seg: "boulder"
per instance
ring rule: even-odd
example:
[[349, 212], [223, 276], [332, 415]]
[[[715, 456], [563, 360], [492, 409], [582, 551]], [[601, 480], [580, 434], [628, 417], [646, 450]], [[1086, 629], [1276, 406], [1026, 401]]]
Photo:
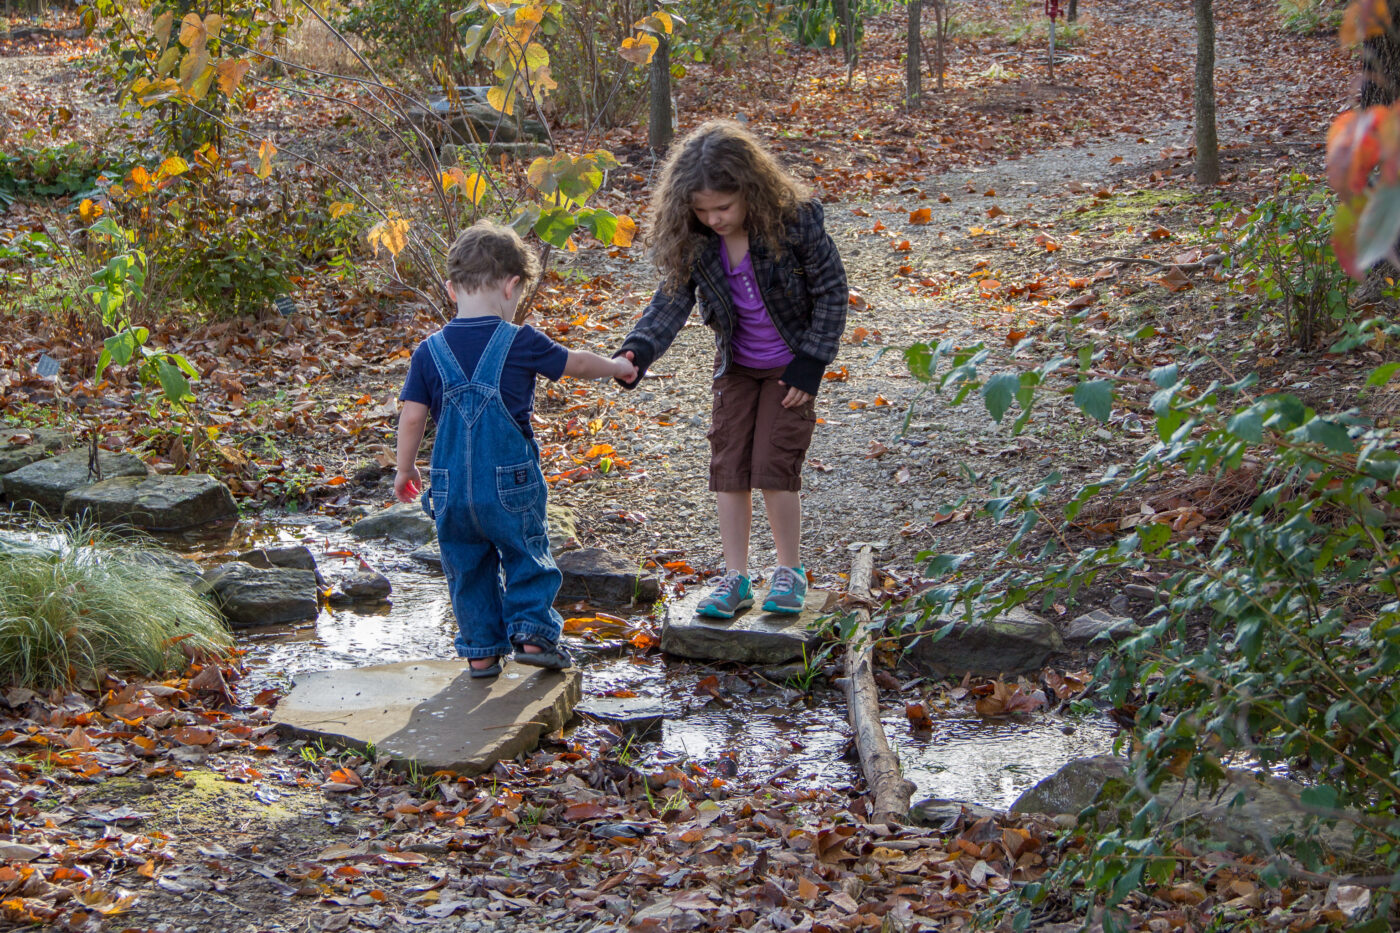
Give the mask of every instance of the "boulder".
[[425, 513], [417, 502], [395, 504], [363, 519], [353, 525], [350, 530], [352, 535], [358, 538], [386, 537], [409, 545], [418, 546], [434, 540], [436, 532], [435, 521]]
[[464, 87], [457, 89], [458, 99], [454, 102], [445, 95], [432, 96], [422, 104], [411, 105], [406, 112], [408, 119], [432, 139], [467, 144], [492, 142], [501, 143], [537, 142], [548, 139], [546, 128], [536, 120], [522, 118], [518, 124], [514, 117], [504, 115], [486, 102], [485, 88]]
[[278, 703], [275, 713], [277, 727], [292, 735], [362, 748], [373, 743], [377, 755], [402, 763], [413, 762], [422, 773], [448, 769], [470, 777], [488, 771], [497, 761], [508, 760], [537, 746], [540, 737], [563, 727], [582, 693], [579, 670], [549, 671], [512, 662], [505, 664], [501, 675], [488, 679], [470, 678], [466, 659], [409, 662], [298, 675], [289, 694]]
[[[940, 674], [958, 677], [970, 672], [976, 675], [1011, 675], [1040, 670], [1050, 656], [1064, 649], [1064, 640], [1052, 623], [1018, 606], [995, 619], [968, 622], [960, 617], [946, 636], [936, 641], [930, 638], [919, 639], [910, 649], [910, 657], [919, 666]], [[941, 628], [948, 620], [944, 619], [930, 623], [930, 630]]]
[[183, 579], [192, 586], [196, 586], [203, 580], [203, 570], [195, 561], [157, 548], [143, 548], [134, 551], [130, 558], [132, 562], [169, 571]]
[[330, 599], [334, 602], [383, 602], [392, 594], [392, 583], [381, 573], [371, 568], [360, 567], [335, 580]]
[[234, 560], [265, 569], [277, 567], [307, 570], [314, 572], [318, 584], [324, 586], [325, 581], [310, 549], [303, 545], [281, 545], [248, 550], [236, 556]]
[[556, 555], [556, 562], [564, 578], [559, 593], [559, 598], [582, 599], [614, 605], [630, 605], [636, 603], [653, 603], [661, 596], [660, 580], [654, 574], [643, 571], [638, 561], [626, 559], [600, 548], [584, 548], [562, 552]]
[[[97, 479], [89, 474], [89, 450], [75, 450], [47, 459], [36, 461], [13, 471], [4, 477], [6, 498], [14, 505], [32, 504], [55, 516], [62, 513], [65, 498], [69, 492], [93, 484]], [[133, 454], [99, 451], [99, 463], [103, 480], [126, 476], [144, 477], [150, 472], [146, 464]]]
[[1141, 631], [1140, 627], [1130, 618], [1118, 615], [1103, 609], [1097, 609], [1080, 616], [1071, 621], [1064, 634], [1064, 641], [1071, 644], [1086, 644], [1102, 637], [1112, 640], [1128, 637]]
[[[1273, 840], [1289, 832], [1303, 832], [1307, 810], [1299, 801], [1306, 786], [1281, 777], [1240, 769], [1230, 770], [1216, 792], [1188, 781], [1167, 780], [1156, 795], [1170, 813], [1164, 818], [1183, 819], [1204, 836], [1238, 851], [1266, 854], [1274, 850]], [[1022, 794], [1010, 808], [1010, 813], [1042, 813], [1052, 815], [1076, 815], [1091, 804], [1114, 804], [1125, 796], [1131, 779], [1124, 760], [1110, 755], [1073, 760]], [[1319, 841], [1333, 852], [1346, 855], [1354, 851], [1354, 840], [1346, 820], [1334, 827], [1319, 827]], [[1127, 805], [1135, 811], [1141, 804], [1135, 800]]]
[[206, 573], [201, 588], [214, 599], [230, 625], [236, 628], [289, 623], [314, 619], [319, 611], [317, 582], [313, 572], [301, 569], [281, 568], [264, 569], [237, 562], [222, 565]]
[[125, 524], [148, 531], [164, 532], [179, 531], [237, 517], [237, 507], [227, 487], [211, 475], [119, 476], [73, 490], [62, 500], [65, 514], [77, 517], [86, 517], [99, 524]]
[[70, 435], [51, 429], [41, 427], [0, 434], [0, 477], [35, 462], [51, 457], [54, 453], [72, 447], [76, 442]]
[[767, 595], [765, 590], [755, 591], [755, 607], [741, 612], [732, 620], [713, 619], [697, 615], [696, 608], [709, 589], [697, 586], [682, 599], [667, 604], [660, 639], [660, 648], [664, 652], [682, 657], [705, 660], [725, 660], [753, 664], [777, 664], [813, 656], [820, 638], [814, 630], [816, 620], [834, 604], [834, 594], [812, 589], [808, 591], [806, 606], [801, 614], [787, 615], [764, 613], [759, 608]]

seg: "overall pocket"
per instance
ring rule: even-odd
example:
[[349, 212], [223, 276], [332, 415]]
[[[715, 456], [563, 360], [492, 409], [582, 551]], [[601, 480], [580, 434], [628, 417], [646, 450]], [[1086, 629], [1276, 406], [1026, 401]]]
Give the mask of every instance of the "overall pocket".
[[537, 504], [542, 495], [542, 476], [536, 463], [531, 461], [514, 465], [498, 466], [496, 470], [498, 497], [503, 508], [512, 512], [526, 512]]
[[429, 469], [429, 487], [422, 495], [421, 500], [423, 509], [429, 516], [434, 518], [446, 507], [449, 489], [448, 484], [448, 469]]

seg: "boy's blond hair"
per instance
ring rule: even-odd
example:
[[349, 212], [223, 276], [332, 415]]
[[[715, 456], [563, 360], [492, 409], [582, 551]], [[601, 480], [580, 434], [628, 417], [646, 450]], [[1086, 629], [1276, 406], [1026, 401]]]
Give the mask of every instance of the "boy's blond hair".
[[541, 269], [538, 257], [512, 228], [483, 220], [476, 223], [460, 234], [448, 252], [447, 267], [448, 280], [461, 291], [470, 294], [494, 285], [515, 276], [520, 276], [522, 287], [528, 287], [539, 277]]

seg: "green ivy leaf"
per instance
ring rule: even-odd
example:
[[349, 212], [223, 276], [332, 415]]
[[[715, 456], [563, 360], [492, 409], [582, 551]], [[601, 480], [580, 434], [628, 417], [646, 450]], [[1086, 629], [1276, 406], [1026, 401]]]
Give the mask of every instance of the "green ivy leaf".
[[1303, 806], [1319, 810], [1328, 811], [1335, 809], [1337, 804], [1338, 794], [1335, 788], [1325, 785], [1316, 785], [1304, 789], [1300, 795], [1300, 801]]
[[1369, 387], [1378, 387], [1386, 385], [1390, 382], [1396, 372], [1400, 370], [1400, 362], [1391, 362], [1372, 370], [1367, 379], [1365, 385]]
[[931, 381], [932, 375], [931, 365], [934, 358], [933, 350], [927, 343], [915, 343], [904, 350], [905, 361], [910, 373], [921, 382], [927, 383]]
[[189, 382], [177, 366], [162, 358], [156, 361], [157, 375], [166, 401], [173, 406], [180, 406], [194, 399]]
[[1261, 415], [1253, 407], [1237, 413], [1231, 418], [1227, 425], [1227, 429], [1230, 433], [1244, 441], [1257, 444], [1263, 441], [1263, 423]]
[[1112, 409], [1113, 391], [1112, 384], [1107, 380], [1095, 380], [1088, 382], [1082, 382], [1077, 385], [1073, 394], [1073, 401], [1080, 410], [1102, 423], [1106, 423], [1109, 419]]
[[1308, 422], [1305, 428], [1306, 435], [1311, 440], [1322, 444], [1332, 451], [1339, 453], [1350, 453], [1354, 451], [1354, 445], [1344, 427], [1326, 419], [1318, 417]]

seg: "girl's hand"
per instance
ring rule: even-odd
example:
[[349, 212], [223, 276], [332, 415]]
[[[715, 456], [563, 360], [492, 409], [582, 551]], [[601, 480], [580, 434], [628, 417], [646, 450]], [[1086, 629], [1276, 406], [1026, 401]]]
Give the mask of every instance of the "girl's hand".
[[420, 493], [422, 480], [420, 472], [415, 465], [407, 470], [399, 469], [396, 473], [394, 488], [395, 498], [400, 502], [406, 503], [414, 501]]
[[[795, 387], [790, 386], [781, 403], [784, 408], [792, 409], [803, 405], [812, 400], [814, 396]], [[787, 384], [779, 382], [785, 386]]]

